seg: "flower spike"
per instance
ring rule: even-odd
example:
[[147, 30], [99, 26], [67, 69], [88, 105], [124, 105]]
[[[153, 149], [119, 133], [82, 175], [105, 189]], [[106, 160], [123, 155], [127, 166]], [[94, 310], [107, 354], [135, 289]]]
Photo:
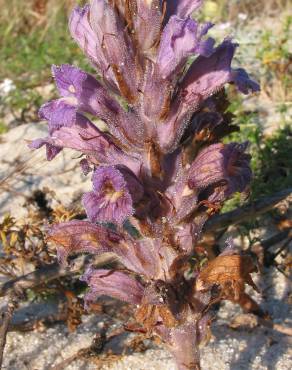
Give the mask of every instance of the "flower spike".
[[211, 260], [202, 238], [206, 222], [223, 207], [224, 201], [237, 192], [247, 192], [252, 176], [248, 143], [224, 143], [222, 138], [238, 128], [233, 123], [233, 116], [228, 110], [229, 101], [224, 87], [230, 84], [243, 94], [258, 92], [259, 86], [243, 68], [233, 68], [232, 63], [237, 46], [229, 37], [218, 44], [207, 34], [213, 23], [200, 24], [194, 17], [204, 0], [91, 0], [89, 4], [74, 9], [70, 16], [69, 27], [71, 34], [96, 71], [96, 76], [69, 64], [51, 67], [60, 98], [42, 105], [39, 117], [48, 122], [48, 137], [31, 141], [30, 148], [37, 149], [45, 145], [48, 160], [52, 160], [63, 149], [70, 148], [77, 151], [82, 158], [78, 161], [84, 174], [92, 173], [92, 190], [83, 194], [82, 203], [86, 212], [86, 220], [74, 220], [54, 225], [49, 230], [47, 239], [56, 244], [58, 260], [65, 265], [78, 253], [100, 254], [109, 252], [117, 258], [112, 270], [89, 267], [81, 279], [90, 287], [84, 298], [86, 307], [104, 295], [135, 305], [135, 318], [142, 330], [150, 336], [155, 335], [161, 338], [172, 354], [179, 370], [199, 369], [199, 345], [208, 339], [210, 322], [209, 310], [213, 303], [224, 298], [238, 303], [249, 296], [245, 292], [245, 283], [256, 289], [251, 276], [256, 269], [251, 258], [238, 252], [229, 240], [230, 248]]

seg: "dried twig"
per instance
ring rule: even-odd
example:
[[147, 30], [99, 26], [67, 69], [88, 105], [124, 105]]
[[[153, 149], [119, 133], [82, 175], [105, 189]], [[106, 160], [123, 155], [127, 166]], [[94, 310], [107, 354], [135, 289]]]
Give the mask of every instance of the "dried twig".
[[[52, 264], [30, 273], [9, 281], [0, 286], [0, 298], [12, 292], [16, 292], [21, 293], [27, 289], [31, 289], [55, 279], [66, 276], [73, 275], [81, 271], [89, 262], [89, 258], [86, 256], [80, 256], [71, 263], [70, 268], [63, 267], [56, 263]], [[110, 255], [98, 256], [93, 259], [91, 257], [90, 261], [95, 264], [101, 266], [114, 261], [114, 258]]]
[[24, 320], [20, 322], [13, 322], [13, 318], [8, 327], [8, 332], [29, 332], [35, 330], [33, 329], [47, 328], [56, 324], [66, 322], [67, 318], [67, 314], [65, 310], [60, 311], [62, 312], [57, 312], [49, 314], [40, 318], [36, 317], [32, 317], [29, 321], [25, 320]]
[[3, 318], [2, 323], [0, 329], [0, 369], [2, 368], [3, 356], [6, 340], [8, 330], [10, 321], [11, 321], [14, 311], [16, 308], [18, 304], [18, 298], [15, 296], [10, 295], [9, 299], [9, 303], [8, 301], [7, 309], [3, 315]]
[[290, 336], [292, 336], [292, 328], [290, 327], [286, 327], [282, 325], [273, 323], [272, 321], [263, 319], [264, 318], [258, 318], [258, 320], [259, 324], [273, 330], [285, 335]]
[[273, 323], [273, 321], [272, 320], [259, 317], [254, 314], [250, 313], [243, 313], [245, 314], [240, 314], [234, 317], [230, 323], [229, 326], [233, 329], [253, 329], [258, 326], [260, 325], [277, 332], [288, 336], [292, 336], [292, 328], [290, 327], [286, 327], [282, 325]]
[[285, 240], [291, 233], [291, 228], [288, 228], [284, 230], [260, 242], [260, 243], [263, 248], [268, 249], [273, 246]]
[[277, 193], [272, 196], [266, 197], [240, 208], [237, 208], [236, 210], [212, 217], [205, 225], [205, 231], [210, 232], [217, 231], [228, 228], [228, 226], [236, 224], [255, 218], [264, 213], [270, 210], [290, 195], [292, 194], [292, 188], [288, 188]]

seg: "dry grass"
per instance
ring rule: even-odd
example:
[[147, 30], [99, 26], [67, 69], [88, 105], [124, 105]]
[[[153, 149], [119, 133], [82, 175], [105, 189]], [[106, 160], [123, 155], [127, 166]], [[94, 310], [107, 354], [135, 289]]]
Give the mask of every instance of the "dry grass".
[[[3, 36], [13, 33], [26, 32], [32, 31], [38, 27], [44, 27], [44, 33], [54, 24], [60, 12], [69, 12], [76, 3], [82, 4], [87, 0], [0, 0], [0, 24], [3, 28], [1, 32]], [[279, 10], [283, 10], [289, 6], [290, 0], [223, 0], [211, 1], [206, 0], [206, 3], [215, 3], [218, 10], [217, 12], [218, 18], [229, 19], [235, 18], [239, 12], [247, 14], [251, 16], [260, 16], [264, 14], [265, 16], [278, 14]]]
[[42, 27], [44, 33], [51, 27], [52, 27], [61, 12], [69, 12], [76, 3], [80, 3], [83, 1], [69, 0], [0, 0], [0, 5], [1, 11], [0, 16], [1, 32], [4, 37], [12, 34], [16, 35], [20, 33], [25, 33], [32, 32], [37, 28]]
[[231, 20], [236, 19], [239, 13], [243, 13], [248, 15], [250, 17], [263, 17], [277, 16], [281, 10], [281, 12], [288, 9], [290, 7], [291, 9], [291, 4], [290, 0], [216, 0], [218, 1], [212, 0], [211, 2], [216, 3], [218, 8], [217, 13], [219, 19]]

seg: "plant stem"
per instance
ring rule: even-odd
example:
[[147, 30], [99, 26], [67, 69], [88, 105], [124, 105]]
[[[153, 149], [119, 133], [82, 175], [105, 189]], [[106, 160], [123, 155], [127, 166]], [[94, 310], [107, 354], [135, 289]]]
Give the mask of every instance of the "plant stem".
[[156, 331], [166, 344], [170, 353], [172, 354], [177, 366], [177, 370], [200, 370], [200, 357], [198, 345], [198, 337], [197, 326], [195, 322], [186, 322], [186, 323], [170, 329], [163, 327], [158, 328]]
[[4, 350], [6, 343], [7, 334], [10, 322], [12, 318], [15, 309], [17, 308], [18, 304], [18, 299], [14, 296], [10, 295], [8, 303], [7, 308], [3, 316], [2, 324], [0, 328], [0, 369], [2, 369], [3, 358]]

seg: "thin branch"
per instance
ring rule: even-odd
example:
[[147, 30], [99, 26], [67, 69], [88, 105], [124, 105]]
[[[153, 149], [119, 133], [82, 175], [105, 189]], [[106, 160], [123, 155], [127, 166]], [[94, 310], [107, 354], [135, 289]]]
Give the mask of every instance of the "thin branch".
[[3, 357], [3, 355], [6, 343], [7, 334], [10, 322], [12, 318], [15, 309], [17, 308], [18, 304], [18, 298], [14, 296], [10, 296], [6, 311], [5, 311], [0, 329], [0, 369], [2, 369]]
[[291, 231], [292, 228], [287, 228], [278, 233], [266, 239], [259, 242], [262, 247], [266, 249], [268, 249], [277, 244], [285, 240], [290, 235]]
[[278, 324], [276, 324], [270, 319], [263, 318], [256, 315], [252, 313], [243, 313], [245, 314], [240, 314], [234, 317], [229, 325], [232, 329], [243, 329], [247, 328], [252, 329], [260, 325], [265, 327], [269, 329], [288, 336], [292, 336], [292, 328]]
[[288, 247], [292, 240], [292, 237], [291, 237], [287, 239], [280, 248], [277, 252], [273, 253], [273, 256], [272, 254], [274, 261], [275, 259], [275, 258], [283, 252]]
[[279, 203], [285, 199], [292, 194], [292, 188], [288, 188], [273, 195], [268, 197], [263, 198], [250, 204], [230, 212], [227, 212], [223, 214], [214, 216], [206, 223], [205, 228], [205, 232], [210, 232], [217, 231], [228, 228], [230, 225], [234, 225], [243, 222], [247, 220], [253, 219], [275, 207]]
[[[70, 264], [70, 268], [61, 266], [57, 263], [50, 265], [46, 266], [28, 274], [24, 275], [12, 280], [10, 280], [0, 286], [0, 297], [8, 294], [14, 292], [21, 294], [25, 290], [34, 288], [40, 285], [59, 278], [67, 276], [76, 274], [84, 269], [89, 262], [89, 258], [86, 256], [79, 256]], [[114, 261], [113, 255], [106, 255], [96, 256], [95, 259], [90, 258], [90, 262], [96, 265], [102, 266], [106, 264]]]

